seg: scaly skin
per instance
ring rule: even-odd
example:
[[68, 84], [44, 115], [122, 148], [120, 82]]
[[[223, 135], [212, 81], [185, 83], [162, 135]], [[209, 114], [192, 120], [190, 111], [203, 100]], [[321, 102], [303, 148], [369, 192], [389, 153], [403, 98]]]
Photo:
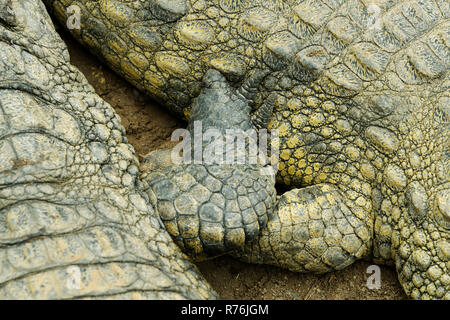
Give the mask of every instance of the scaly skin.
[[112, 108], [97, 95], [82, 74], [70, 64], [66, 47], [55, 31], [43, 4], [34, 0], [0, 1], [0, 299], [65, 299], [69, 298], [168, 299], [213, 299], [216, 295], [188, 259], [171, 240], [154, 211], [139, 179], [139, 163], [132, 147], [128, 144], [119, 118]]
[[[342, 250], [354, 258], [370, 255], [377, 261], [394, 262], [406, 293], [415, 298], [449, 298], [450, 216], [449, 191], [449, 49], [450, 5], [444, 0], [417, 1], [323, 0], [290, 1], [228, 0], [149, 0], [145, 2], [69, 0], [47, 0], [48, 5], [65, 25], [67, 17], [66, 8], [74, 3], [81, 8], [81, 28], [72, 33], [133, 84], [157, 98], [175, 112], [189, 118], [190, 101], [200, 92], [202, 75], [210, 68], [218, 70], [237, 86], [254, 67], [269, 72], [254, 101], [256, 110], [269, 104], [275, 109], [268, 128], [278, 129], [281, 139], [281, 160], [278, 181], [288, 185], [310, 187], [285, 197], [280, 212], [291, 211], [291, 204], [308, 207], [309, 215], [297, 222], [287, 219], [274, 220], [249, 254], [252, 261], [266, 261], [295, 270], [323, 271], [330, 269], [322, 263], [327, 260], [334, 266], [347, 264], [349, 256], [338, 258]], [[340, 212], [356, 221], [341, 220], [345, 225], [341, 229], [317, 206], [325, 193], [329, 196], [336, 220]], [[268, 245], [270, 230], [280, 233], [290, 251]], [[299, 250], [299, 262], [288, 263]], [[376, 3], [379, 11], [369, 12], [371, 3]], [[342, 244], [346, 234], [357, 235]], [[309, 245], [307, 240], [319, 239]], [[266, 258], [256, 254], [259, 249]]]
[[[157, 154], [163, 153], [167, 157], [166, 166], [153, 165], [153, 170], [145, 167], [155, 163], [155, 151], [142, 160], [143, 180], [150, 198], [170, 234], [181, 248], [192, 257], [197, 258], [212, 256], [243, 248], [247, 244], [257, 240], [262, 230], [266, 227], [267, 221], [272, 215], [276, 202], [275, 177], [274, 170], [270, 171], [265, 157], [256, 163], [250, 163], [249, 145], [257, 145], [257, 136], [249, 135], [248, 140], [242, 139], [243, 150], [236, 149], [237, 139], [227, 134], [234, 130], [240, 137], [245, 138], [243, 133], [255, 128], [253, 123], [267, 122], [269, 114], [261, 118], [251, 120], [250, 108], [254, 90], [265, 75], [257, 72], [247, 80], [240, 90], [234, 90], [220, 73], [211, 69], [205, 76], [203, 89], [193, 104], [188, 128], [191, 138], [188, 145], [191, 151], [185, 150], [191, 156], [192, 162], [177, 164], [170, 163], [171, 159], [170, 154], [157, 150]], [[229, 150], [237, 151], [242, 156], [239, 164], [234, 160], [226, 163]], [[200, 131], [204, 137], [201, 145], [195, 142]], [[195, 122], [202, 124], [201, 129], [194, 127]], [[201, 147], [202, 155], [197, 154]], [[267, 171], [267, 175], [261, 174]]]
[[292, 190], [279, 198], [278, 207], [271, 215], [257, 242], [248, 244], [242, 253], [235, 253], [248, 261], [265, 262], [300, 271], [322, 272], [342, 268], [359, 258], [372, 257], [377, 261], [394, 262], [406, 293], [414, 298], [450, 298], [449, 256], [450, 203], [449, 154], [449, 85], [448, 72], [449, 60], [448, 35], [450, 10], [447, 1], [377, 1], [381, 13], [379, 25], [370, 24], [369, 1], [275, 1], [241, 0], [199, 1], [177, 0], [121, 1], [47, 1], [61, 21], [66, 22], [66, 7], [76, 3], [81, 9], [82, 26], [73, 33], [134, 84], [157, 97], [173, 110], [188, 117], [191, 100], [199, 94], [205, 73], [211, 68], [219, 70], [237, 87], [256, 67], [267, 74], [253, 100], [256, 111], [275, 109], [268, 127], [279, 131], [282, 161], [278, 178], [280, 182], [305, 188]]

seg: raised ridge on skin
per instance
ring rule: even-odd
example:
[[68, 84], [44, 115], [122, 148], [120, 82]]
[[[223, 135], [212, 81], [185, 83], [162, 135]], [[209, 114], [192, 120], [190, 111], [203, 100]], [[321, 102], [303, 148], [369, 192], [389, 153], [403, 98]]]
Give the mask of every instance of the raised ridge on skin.
[[238, 33], [244, 38], [252, 42], [262, 41], [263, 37], [271, 28], [277, 21], [277, 17], [274, 11], [261, 8], [255, 8], [255, 9], [247, 11], [240, 19], [238, 27]]

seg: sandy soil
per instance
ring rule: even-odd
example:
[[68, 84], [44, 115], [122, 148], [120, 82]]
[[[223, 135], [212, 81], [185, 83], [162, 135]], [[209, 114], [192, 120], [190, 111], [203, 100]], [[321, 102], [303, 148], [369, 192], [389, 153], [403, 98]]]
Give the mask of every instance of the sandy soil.
[[[365, 272], [371, 263], [360, 261], [342, 271], [319, 275], [294, 273], [270, 266], [252, 265], [235, 260], [227, 256], [198, 263], [198, 267], [220, 296], [225, 299], [406, 299], [395, 272], [392, 268], [381, 266], [381, 290], [369, 290], [366, 286], [366, 282], [369, 275]], [[129, 141], [133, 146], [140, 157], [153, 150], [170, 146], [170, 134], [177, 128], [184, 128], [186, 123], [177, 119], [160, 106], [117, 76], [65, 33], [60, 30], [62, 38], [67, 43], [73, 64], [81, 70], [100, 96], [110, 104], [122, 118], [122, 123], [126, 130]]]

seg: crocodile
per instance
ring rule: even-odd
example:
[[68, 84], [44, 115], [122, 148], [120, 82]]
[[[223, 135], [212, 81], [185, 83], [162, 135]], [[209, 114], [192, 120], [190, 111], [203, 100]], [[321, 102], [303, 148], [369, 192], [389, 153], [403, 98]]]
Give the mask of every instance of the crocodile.
[[[301, 272], [324, 272], [344, 267], [354, 259], [369, 256], [376, 262], [394, 265], [406, 293], [413, 298], [449, 298], [450, 214], [449, 108], [450, 8], [448, 1], [392, 0], [172, 0], [125, 1], [45, 0], [49, 10], [66, 26], [71, 19], [78, 19], [81, 28], [70, 28], [71, 33], [120, 75], [185, 119], [190, 119], [192, 101], [200, 93], [204, 76], [209, 69], [219, 70], [234, 87], [240, 86], [256, 68], [268, 74], [259, 85], [252, 104], [255, 113], [272, 113], [267, 127], [279, 132], [280, 163], [276, 179], [278, 183], [300, 188], [291, 190], [278, 199], [276, 212], [255, 242], [248, 244], [238, 256], [247, 261], [272, 264]], [[169, 227], [174, 238], [180, 237], [179, 231]], [[352, 259], [344, 258], [343, 253], [351, 253]], [[173, 219], [163, 217], [163, 221], [173, 223]]]
[[2, 1], [0, 8], [0, 299], [106, 299], [208, 299], [218, 297], [195, 267], [173, 242], [155, 212], [139, 178], [139, 163], [132, 147], [127, 141], [120, 119], [113, 109], [97, 95], [80, 71], [71, 65], [67, 48], [57, 33], [42, 2], [33, 0]]
[[[215, 297], [213, 292], [168, 237], [161, 223], [179, 246], [193, 257], [228, 252], [246, 261], [271, 264], [301, 272], [324, 272], [342, 269], [358, 259], [367, 258], [394, 265], [405, 292], [413, 298], [450, 298], [449, 193], [448, 110], [448, 3], [441, 1], [377, 2], [379, 6], [370, 6], [367, 1], [256, 1], [234, 0], [208, 1], [46, 1], [53, 13], [66, 23], [72, 5], [80, 10], [81, 28], [71, 31], [132, 83], [163, 101], [170, 109], [189, 119], [189, 131], [197, 118], [222, 129], [233, 128], [269, 127], [279, 132], [280, 159], [278, 181], [297, 188], [276, 197], [273, 175], [259, 175], [264, 165], [220, 166], [173, 163], [165, 150], [149, 155], [140, 166], [113, 110], [97, 96], [77, 70], [69, 64], [64, 45], [57, 37], [38, 0], [2, 1], [0, 21], [3, 43], [2, 98], [3, 149], [5, 181], [2, 223], [7, 236], [2, 245], [0, 296], [66, 297], [67, 266], [78, 265], [87, 292], [79, 296], [166, 297], [168, 293], [185, 297]], [[370, 24], [369, 8], [382, 8], [380, 21]], [[53, 230], [61, 217], [72, 219], [62, 231]], [[15, 126], [23, 133], [22, 141], [13, 141], [22, 134], [13, 134]], [[11, 103], [27, 108], [11, 112]], [[141, 250], [148, 252], [153, 259], [141, 258]], [[128, 249], [117, 253], [114, 246]]]

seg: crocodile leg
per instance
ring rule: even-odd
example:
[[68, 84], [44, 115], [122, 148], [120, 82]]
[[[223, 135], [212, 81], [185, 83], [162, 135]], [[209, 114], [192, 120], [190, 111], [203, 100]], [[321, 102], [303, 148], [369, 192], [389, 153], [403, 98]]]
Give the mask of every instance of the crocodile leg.
[[277, 208], [257, 241], [245, 247], [244, 251], [232, 254], [247, 262], [276, 265], [297, 272], [310, 272], [321, 273], [343, 269], [358, 259], [369, 257], [372, 245], [372, 233], [373, 225], [361, 216], [362, 207], [350, 207], [350, 203], [339, 189], [332, 185], [326, 184], [320, 184], [300, 189], [293, 189], [278, 197]]
[[82, 74], [70, 64], [67, 49], [55, 31], [43, 4], [34, 0], [0, 0], [0, 299], [110, 298], [137, 299], [214, 298], [215, 294], [195, 268], [173, 243], [153, 210], [138, 178], [138, 162], [133, 149], [127, 142], [119, 118], [112, 108], [97, 95]]

